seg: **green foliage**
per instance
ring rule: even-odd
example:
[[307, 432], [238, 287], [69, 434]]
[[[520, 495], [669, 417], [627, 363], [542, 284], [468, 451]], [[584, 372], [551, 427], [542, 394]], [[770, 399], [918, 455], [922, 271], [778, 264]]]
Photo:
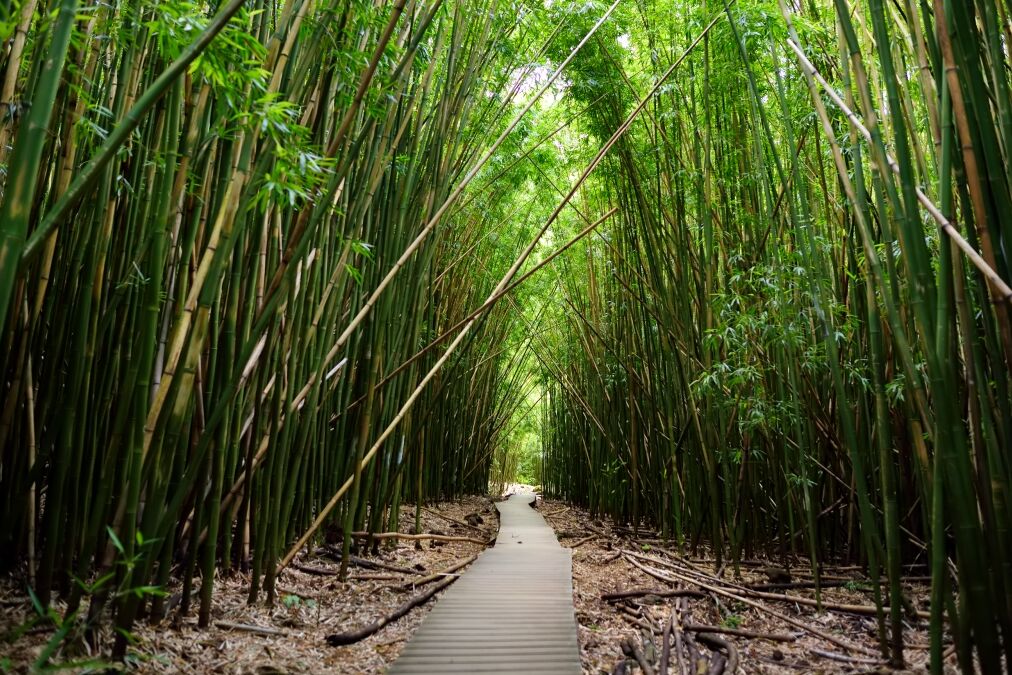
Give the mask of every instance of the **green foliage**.
[[[214, 86], [234, 110], [245, 110], [248, 106], [248, 98], [252, 89], [262, 91], [270, 74], [261, 67], [267, 50], [246, 28], [262, 10], [240, 11], [208, 49], [204, 50], [193, 63], [190, 70]], [[157, 10], [146, 25], [156, 39], [163, 58], [175, 60], [208, 25], [203, 5], [185, 0], [157, 3]]]
[[[901, 662], [900, 564], [929, 550], [934, 571], [932, 668], [941, 670], [944, 619], [958, 637], [960, 665], [998, 672], [1012, 629], [1007, 590], [1012, 571], [1007, 497], [1010, 478], [1012, 319], [980, 265], [1007, 281], [1012, 123], [1002, 5], [993, 0], [916, 5], [875, 0], [622, 3], [485, 164], [481, 158], [521, 107], [611, 5], [598, 0], [420, 3], [96, 3], [60, 1], [33, 15], [25, 50], [0, 59], [16, 88], [1, 120], [0, 317], [6, 340], [0, 366], [0, 517], [0, 564], [13, 569], [37, 543], [38, 620], [56, 628], [43, 667], [77, 628], [72, 620], [84, 597], [113, 602], [122, 657], [139, 608], [159, 604], [176, 556], [185, 553], [184, 582], [203, 575], [199, 622], [208, 623], [216, 568], [250, 565], [250, 599], [276, 596], [276, 575], [336, 507], [349, 531], [396, 528], [400, 505], [527, 482], [622, 522], [653, 525], [679, 545], [706, 538], [721, 564], [776, 546], [810, 559], [813, 576], [830, 554], [866, 563], [875, 604], [890, 605], [891, 660]], [[518, 259], [524, 274], [614, 207], [618, 212], [496, 305], [471, 319]], [[78, 574], [59, 622], [46, 605], [55, 584]], [[565, 207], [559, 206], [615, 130], [623, 132]], [[7, 46], [21, 4], [7, 1], [0, 39]], [[810, 79], [787, 40], [796, 41], [827, 84]], [[971, 262], [949, 245], [955, 231], [981, 256]], [[283, 595], [290, 612], [309, 605]], [[956, 224], [943, 232], [939, 212]]]
[[742, 616], [735, 614], [725, 614], [721, 621], [721, 626], [734, 629], [739, 628], [742, 624]]

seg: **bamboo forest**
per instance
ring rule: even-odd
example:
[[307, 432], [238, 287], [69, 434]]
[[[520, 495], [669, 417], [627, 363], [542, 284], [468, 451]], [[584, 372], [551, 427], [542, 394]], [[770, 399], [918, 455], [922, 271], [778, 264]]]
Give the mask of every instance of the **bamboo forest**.
[[1012, 0], [0, 0], [0, 672], [380, 673], [1012, 673]]

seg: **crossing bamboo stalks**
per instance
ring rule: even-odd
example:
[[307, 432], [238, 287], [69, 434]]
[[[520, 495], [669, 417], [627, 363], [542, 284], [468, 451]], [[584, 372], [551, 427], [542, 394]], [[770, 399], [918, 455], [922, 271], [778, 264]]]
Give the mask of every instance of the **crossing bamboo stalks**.
[[[397, 365], [416, 352], [422, 336], [442, 333], [489, 293], [466, 274], [448, 275], [437, 298], [426, 287], [449, 266], [452, 247], [484, 238], [491, 225], [473, 208], [454, 210], [456, 198], [515, 127], [495, 116], [507, 110], [518, 122], [538, 101], [537, 95], [521, 103], [514, 83], [529, 45], [546, 39], [519, 27], [524, 14], [501, 12], [494, 0], [441, 12], [441, 3], [404, 3], [367, 13], [341, 3], [234, 1], [211, 13], [187, 2], [105, 7], [79, 23], [75, 3], [64, 3], [51, 26], [27, 4], [15, 49], [2, 57], [6, 97], [34, 97], [29, 114], [4, 121], [4, 138], [15, 139], [1, 199], [21, 220], [4, 219], [1, 456], [3, 567], [9, 570], [27, 557], [42, 603], [64, 594], [71, 614], [90, 596], [86, 621], [95, 626], [115, 618], [122, 655], [134, 619], [163, 610], [160, 596], [142, 591], [180, 581], [185, 613], [195, 579], [202, 576], [199, 623], [207, 625], [215, 595], [215, 568], [239, 568], [251, 573], [250, 600], [275, 598], [277, 560], [356, 463], [349, 440], [368, 449], [374, 426], [387, 425], [431, 362], [408, 369], [390, 382], [365, 411], [338, 416], [359, 393], [374, 391], [388, 364]], [[341, 504], [340, 517], [357, 531], [395, 531], [401, 501], [482, 492], [522, 380], [498, 386], [514, 353], [487, 351], [478, 343], [465, 366], [401, 428], [400, 450], [360, 472], [360, 490]], [[445, 415], [464, 401], [494, 421], [450, 438], [435, 437]], [[434, 476], [448, 458], [414, 450], [427, 442], [456, 452], [451, 480], [423, 481], [417, 494], [411, 476]], [[341, 368], [327, 358], [335, 339], [368, 304], [375, 316], [348, 331]], [[482, 328], [485, 339], [504, 339], [511, 327], [507, 316], [495, 312]], [[419, 234], [442, 218], [445, 230], [418, 243]], [[515, 93], [492, 100], [480, 94], [510, 85]], [[485, 204], [485, 215], [504, 212], [507, 204]], [[385, 280], [391, 295], [366, 295]], [[510, 261], [495, 260], [491, 270], [501, 274]], [[91, 589], [73, 579], [103, 581]]]
[[[658, 100], [661, 114], [646, 118], [607, 167], [608, 183], [599, 192], [624, 207], [603, 238], [586, 246], [586, 263], [558, 276], [564, 293], [548, 320], [559, 327], [546, 343], [563, 367], [544, 366], [545, 487], [549, 492], [634, 525], [649, 521], [681, 548], [708, 543], [733, 564], [760, 548], [777, 555], [807, 554], [818, 591], [820, 561], [859, 556], [874, 579], [883, 574], [889, 597], [876, 595], [882, 652], [896, 667], [904, 662], [900, 566], [921, 551], [916, 532], [927, 532], [933, 563], [933, 672], [942, 672], [942, 634], [956, 635], [961, 668], [1000, 672], [1008, 653], [1007, 540], [989, 533], [1006, 532], [1009, 465], [1001, 452], [1009, 406], [1006, 334], [1009, 281], [1006, 260], [990, 244], [1001, 229], [993, 206], [1009, 201], [1008, 165], [996, 155], [1007, 139], [1008, 82], [995, 74], [1001, 30], [997, 2], [907, 4], [903, 13], [885, 3], [834, 1], [831, 11], [784, 2], [776, 20], [753, 7], [723, 8], [729, 24], [710, 32]], [[608, 93], [585, 127], [596, 133], [623, 112], [638, 61], [603, 38], [572, 86], [581, 104]], [[694, 45], [696, 35], [682, 27], [683, 41]]]
[[344, 560], [394, 543], [374, 534], [405, 532], [404, 507], [411, 504], [417, 529], [426, 501], [499, 490], [522, 475], [556, 495], [636, 528], [650, 525], [680, 553], [705, 548], [732, 573], [758, 553], [810, 568], [817, 609], [823, 605], [821, 569], [828, 563], [858, 564], [866, 571], [881, 655], [897, 667], [906, 663], [903, 564], [930, 562], [931, 671], [1000, 672], [1012, 659], [1012, 466], [1006, 450], [1012, 440], [1012, 280], [1006, 242], [1012, 239], [1012, 88], [1007, 77], [1008, 5], [997, 0], [777, 2], [674, 1], [666, 5], [427, 0], [375, 3], [256, 0], [93, 3], [0, 2], [11, 18], [0, 22], [0, 460], [0, 568], [28, 581], [44, 606], [59, 598], [85, 630], [114, 624], [117, 642], [92, 648], [125, 657], [136, 620], [165, 613], [161, 587], [181, 590], [179, 612], [209, 626], [224, 570], [247, 574], [249, 602], [274, 602], [285, 566], [315, 536], [341, 541]]

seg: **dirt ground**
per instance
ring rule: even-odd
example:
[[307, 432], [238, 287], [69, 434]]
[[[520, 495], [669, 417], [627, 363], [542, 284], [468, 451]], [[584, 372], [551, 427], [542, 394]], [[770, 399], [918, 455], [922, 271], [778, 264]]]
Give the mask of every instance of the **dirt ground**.
[[[387, 614], [420, 592], [410, 588], [411, 581], [446, 569], [479, 553], [485, 547], [472, 542], [424, 542], [417, 551], [413, 542], [385, 541], [378, 556], [361, 555], [369, 561], [414, 572], [399, 572], [384, 568], [352, 567], [348, 582], [341, 582], [336, 575], [340, 565], [322, 549], [301, 556], [278, 580], [278, 601], [273, 608], [260, 604], [249, 606], [246, 601], [250, 581], [246, 575], [236, 574], [216, 580], [211, 626], [205, 630], [196, 627], [196, 598], [188, 617], [171, 616], [157, 623], [138, 622], [134, 631], [136, 642], [125, 665], [115, 666], [136, 673], [206, 673], [232, 675], [263, 675], [287, 673], [363, 674], [383, 672], [395, 659], [411, 634], [434, 604], [431, 600], [368, 638], [349, 646], [333, 647], [327, 643], [326, 636], [363, 627]], [[498, 528], [497, 515], [490, 499], [476, 497], [430, 505], [422, 514], [422, 532], [492, 540]], [[30, 631], [12, 644], [0, 637], [0, 671], [27, 674], [54, 632], [50, 629]], [[0, 581], [0, 636], [8, 636], [36, 615], [22, 587], [10, 579]], [[59, 672], [102, 672], [109, 667], [108, 653], [70, 655], [58, 649], [51, 662], [65, 665]], [[483, 521], [475, 527], [464, 527], [447, 519], [462, 521], [470, 514], [479, 514]], [[414, 506], [403, 507], [401, 521], [407, 525], [414, 522]], [[105, 634], [101, 645], [111, 646], [112, 634]], [[178, 583], [168, 589], [169, 594], [179, 591]], [[66, 666], [91, 661], [92, 665]]]
[[[684, 647], [683, 670], [679, 671], [674, 647], [669, 658], [671, 673], [711, 672], [713, 651], [698, 637], [703, 631], [685, 629], [689, 626], [705, 626], [766, 634], [779, 640], [719, 634], [736, 651], [739, 673], [784, 674], [813, 673], [927, 673], [928, 649], [927, 618], [905, 617], [906, 671], [887, 670], [877, 650], [875, 617], [837, 609], [823, 611], [795, 602], [757, 597], [750, 591], [766, 585], [765, 592], [815, 599], [811, 588], [767, 588], [772, 582], [786, 583], [780, 562], [757, 560], [741, 567], [741, 579], [734, 579], [733, 571], [727, 568], [721, 578], [714, 579], [715, 566], [701, 547], [698, 557], [680, 557], [646, 529], [637, 534], [591, 518], [586, 511], [549, 500], [538, 506], [565, 546], [573, 547], [574, 598], [584, 674], [643, 672], [632, 655], [635, 649], [657, 673], [663, 646], [664, 627], [675, 618]], [[857, 569], [823, 567], [823, 579], [839, 585], [822, 591], [822, 602], [865, 607], [874, 604], [867, 584]], [[924, 577], [912, 577], [904, 590], [917, 610], [926, 611], [929, 587]], [[674, 592], [678, 588], [691, 594], [682, 598], [648, 594], [610, 602], [602, 599], [602, 594], [645, 590]], [[812, 581], [806, 562], [798, 560], [789, 572], [792, 584]], [[947, 672], [958, 672], [953, 654], [946, 660]], [[706, 664], [701, 672], [692, 667], [692, 655]], [[819, 637], [797, 624], [819, 632], [829, 638]], [[717, 646], [720, 657], [727, 656], [727, 649]], [[728, 595], [753, 601], [754, 607]], [[673, 630], [668, 643], [676, 644]]]
[[[791, 566], [789, 582], [780, 576], [780, 562], [748, 561], [737, 580], [729, 568], [719, 576], [702, 548], [695, 557], [681, 557], [648, 531], [632, 532], [592, 518], [586, 512], [560, 502], [540, 501], [538, 507], [565, 545], [573, 548], [573, 587], [584, 674], [640, 673], [639, 658], [657, 673], [667, 631], [670, 645], [683, 644], [681, 667], [673, 647], [669, 657], [671, 673], [707, 673], [735, 653], [738, 674], [899, 672], [886, 669], [877, 651], [874, 618], [857, 612], [873, 603], [866, 581], [855, 568], [824, 567], [823, 578], [836, 584], [823, 590], [822, 600], [842, 607], [821, 611], [801, 603], [815, 597], [812, 588], [768, 588], [771, 583], [805, 584], [811, 580], [803, 560]], [[332, 552], [321, 547], [300, 557], [278, 581], [279, 599], [274, 607], [247, 604], [248, 578], [240, 573], [217, 579], [211, 628], [197, 629], [195, 603], [188, 616], [171, 615], [161, 622], [138, 622], [128, 661], [113, 667], [137, 673], [208, 673], [262, 675], [277, 673], [383, 673], [434, 604], [431, 600], [367, 638], [349, 646], [333, 647], [326, 640], [327, 635], [356, 630], [388, 614], [419, 593], [410, 583], [464, 562], [485, 548], [478, 543], [458, 541], [422, 544], [387, 540], [377, 556], [362, 555], [369, 562], [356, 565], [346, 583], [339, 580]], [[499, 526], [491, 500], [477, 497], [431, 505], [423, 510], [422, 532], [492, 540]], [[33, 629], [12, 643], [0, 641], [0, 671], [27, 674], [54, 634], [51, 627]], [[10, 579], [0, 581], [0, 635], [8, 637], [36, 615], [21, 586]], [[905, 620], [906, 662], [910, 673], [925, 673], [928, 656], [927, 620], [909, 612]], [[56, 649], [51, 662], [63, 672], [100, 672], [109, 667], [108, 653], [88, 654], [83, 640], [71, 641], [81, 647], [78, 655]], [[904, 589], [915, 612], [927, 609], [928, 584], [923, 577], [912, 577]], [[761, 637], [721, 633], [715, 643], [701, 628], [746, 631]], [[401, 523], [413, 523], [413, 506], [404, 506]], [[471, 514], [481, 515], [483, 522], [469, 527], [462, 522]], [[111, 646], [112, 637], [108, 632], [99, 641], [104, 650]], [[631, 597], [604, 599], [603, 595], [623, 592]], [[958, 673], [951, 650], [946, 666]], [[756, 596], [761, 585], [764, 592], [791, 596]]]

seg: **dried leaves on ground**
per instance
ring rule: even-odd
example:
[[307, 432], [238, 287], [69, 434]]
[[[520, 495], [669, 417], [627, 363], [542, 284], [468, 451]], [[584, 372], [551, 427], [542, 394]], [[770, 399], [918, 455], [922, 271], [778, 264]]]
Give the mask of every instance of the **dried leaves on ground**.
[[[163, 621], [137, 623], [134, 632], [135, 643], [123, 668], [138, 673], [177, 673], [182, 672], [263, 675], [270, 673], [381, 673], [393, 662], [434, 602], [428, 602], [359, 643], [333, 648], [326, 643], [326, 635], [356, 630], [393, 612], [414, 594], [412, 580], [423, 580], [479, 553], [484, 547], [472, 541], [418, 541], [387, 540], [378, 544], [377, 551], [361, 550], [362, 563], [351, 567], [347, 582], [336, 577], [339, 567], [332, 548], [322, 547], [301, 555], [277, 582], [278, 597], [273, 607], [246, 603], [249, 589], [247, 576], [237, 572], [216, 580], [211, 626], [200, 630], [196, 624], [197, 596], [186, 617], [173, 612]], [[55, 634], [52, 622], [30, 627], [37, 614], [21, 583], [14, 579], [0, 581], [0, 635], [24, 634], [12, 642], [0, 642], [0, 671], [29, 672]], [[490, 499], [475, 497], [427, 506], [422, 511], [421, 532], [463, 539], [492, 540], [497, 530], [497, 515]], [[98, 652], [91, 649], [75, 623], [69, 643], [54, 649], [51, 664], [79, 664], [61, 672], [85, 671], [110, 665], [108, 650], [113, 639], [109, 632], [98, 635]], [[414, 506], [404, 506], [400, 518], [406, 529], [414, 522]], [[177, 596], [180, 588], [174, 583], [166, 591]], [[58, 600], [53, 602], [56, 612], [63, 608]]]
[[[823, 565], [821, 573], [825, 587], [822, 592], [823, 611], [803, 603], [815, 600], [809, 563], [801, 559], [749, 559], [736, 572], [730, 565], [718, 571], [707, 547], [701, 546], [694, 552], [687, 546], [680, 556], [675, 543], [664, 541], [648, 529], [632, 530], [590, 517], [586, 511], [551, 500], [540, 501], [539, 508], [565, 545], [573, 548], [573, 585], [583, 670], [586, 674], [649, 672], [661, 673], [666, 632], [669, 673], [695, 673], [700, 662], [705, 664], [701, 672], [714, 672], [715, 662], [724, 664], [720, 672], [731, 672], [729, 660], [737, 659], [737, 673], [783, 674], [814, 673], [927, 672], [928, 626], [923, 614], [928, 608], [929, 583], [923, 571], [912, 570], [903, 588], [909, 602], [905, 610], [905, 672], [888, 669], [878, 649], [875, 617], [860, 613], [874, 602], [867, 579], [856, 565]], [[959, 672], [950, 646], [946, 663], [947, 672]], [[773, 598], [773, 594], [791, 596], [791, 602]]]

